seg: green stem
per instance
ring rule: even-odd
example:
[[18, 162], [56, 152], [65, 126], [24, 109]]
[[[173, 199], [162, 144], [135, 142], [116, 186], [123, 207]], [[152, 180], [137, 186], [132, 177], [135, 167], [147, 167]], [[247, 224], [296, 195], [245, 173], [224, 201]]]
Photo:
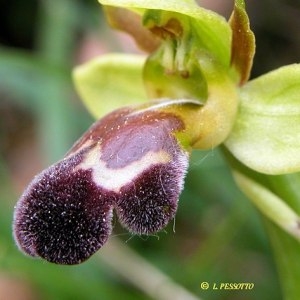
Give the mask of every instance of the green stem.
[[278, 272], [278, 274], [281, 285], [283, 295], [283, 299], [288, 300], [296, 300], [300, 299], [300, 287], [299, 283], [300, 275], [300, 246], [299, 242], [289, 235], [283, 231], [272, 222], [265, 218], [265, 222], [267, 231], [269, 236], [271, 245], [273, 250]]
[[[51, 80], [45, 80], [40, 88], [40, 100], [38, 104], [40, 123], [40, 132], [43, 150], [48, 161], [52, 162], [55, 161], [63, 155], [73, 142], [74, 137], [72, 136], [74, 131], [72, 127], [74, 116], [68, 102], [70, 91], [61, 81], [54, 78]], [[40, 2], [40, 10], [36, 46], [39, 56], [55, 65], [70, 68], [72, 63], [72, 55], [69, 54], [73, 52], [76, 35], [75, 26], [76, 11], [74, 3], [69, 0], [45, 0]]]
[[[279, 276], [285, 300], [295, 300], [300, 299], [300, 287], [299, 283], [300, 275], [300, 243], [292, 237], [284, 232], [272, 223], [267, 221], [266, 226], [274, 253], [278, 269]], [[299, 214], [300, 212], [300, 192], [299, 188], [300, 184], [300, 173], [295, 173], [293, 174], [289, 174], [277, 176], [267, 176], [269, 180], [272, 190], [287, 203]]]
[[108, 265], [120, 275], [147, 295], [152, 299], [161, 300], [178, 300], [182, 299], [189, 300], [202, 300], [191, 293], [183, 287], [174, 282], [173, 280], [163, 273], [153, 265], [148, 262], [142, 257], [121, 242], [116, 238], [111, 238], [109, 242], [101, 249], [101, 253], [98, 257], [100, 258]]
[[[261, 208], [261, 203], [257, 204], [257, 199], [253, 199], [253, 195], [246, 193], [255, 205], [259, 208], [262, 215], [274, 254], [274, 256], [277, 267], [283, 295], [283, 299], [288, 300], [296, 300], [300, 299], [300, 287], [299, 283], [300, 275], [300, 242], [274, 223], [276, 223], [282, 227], [279, 220], [283, 220], [284, 212], [278, 211], [274, 212], [274, 207], [277, 203], [273, 203], [273, 207], [269, 206], [270, 210], [266, 213], [266, 207]], [[280, 205], [287, 206], [292, 210], [294, 214], [300, 214], [300, 174], [298, 173], [275, 176], [267, 175], [258, 173], [248, 168], [235, 159], [224, 147], [223, 149], [226, 158], [234, 170], [236, 170], [258, 185], [262, 187], [267, 191], [282, 201]], [[300, 226], [298, 224], [295, 230], [299, 232]], [[265, 198], [259, 199], [265, 203]], [[241, 185], [243, 191], [245, 186]], [[291, 220], [286, 220], [287, 224]]]

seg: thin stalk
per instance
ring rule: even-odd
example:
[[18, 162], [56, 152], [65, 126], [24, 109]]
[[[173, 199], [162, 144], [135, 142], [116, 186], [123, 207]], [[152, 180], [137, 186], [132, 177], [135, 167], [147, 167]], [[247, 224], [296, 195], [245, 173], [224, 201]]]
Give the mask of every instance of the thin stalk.
[[[266, 226], [267, 231], [274, 254], [283, 295], [283, 299], [288, 300], [296, 300], [300, 299], [300, 287], [299, 283], [300, 275], [300, 242], [282, 229], [280, 222], [275, 223], [283, 217], [280, 211], [270, 206], [268, 213], [263, 212], [265, 208], [260, 212]], [[298, 173], [275, 176], [267, 175], [258, 173], [248, 168], [242, 164], [231, 155], [226, 148], [223, 148], [223, 152], [227, 160], [234, 170], [236, 170], [260, 185], [280, 199], [283, 206], [287, 206], [294, 212], [290, 215], [296, 214], [300, 214], [300, 192], [299, 188], [300, 184], [300, 174]], [[300, 231], [300, 226], [298, 222], [294, 230]], [[248, 195], [250, 200], [253, 200], [253, 195]], [[252, 202], [259, 207], [256, 202], [257, 198]], [[291, 220], [285, 220], [286, 224]], [[263, 197], [260, 201], [264, 201]], [[285, 208], [282, 212], [285, 213]]]
[[265, 222], [267, 231], [274, 254], [275, 260], [277, 267], [279, 279], [283, 295], [283, 299], [288, 300], [296, 300], [300, 299], [300, 288], [299, 284], [300, 272], [300, 244], [292, 237], [283, 231], [273, 223], [265, 218]]
[[[45, 80], [40, 88], [38, 87], [40, 91], [39, 112], [40, 123], [41, 125], [40, 132], [42, 143], [43, 151], [47, 160], [51, 162], [55, 161], [65, 153], [72, 143], [73, 129], [74, 122], [72, 119], [72, 110], [68, 101], [70, 94], [69, 88], [60, 81], [53, 78], [53, 80]], [[40, 11], [38, 20], [36, 46], [39, 56], [55, 65], [60, 66], [71, 67], [72, 61], [72, 55], [74, 47], [76, 35], [74, 28], [74, 16], [76, 14], [74, 2], [69, 0], [44, 0], [40, 2]]]
[[102, 248], [98, 255], [98, 257], [113, 269], [117, 273], [140, 290], [142, 291], [153, 299], [158, 300], [202, 300], [194, 295], [183, 287], [176, 283], [169, 277], [147, 261], [141, 256], [118, 240], [117, 238], [111, 238], [109, 242]]
[[[273, 224], [267, 221], [266, 226], [274, 253], [278, 269], [278, 272], [285, 300], [295, 300], [300, 299], [300, 287], [299, 283], [300, 275], [300, 243], [292, 237]], [[289, 174], [277, 176], [268, 176], [271, 188], [276, 194], [282, 198], [299, 214], [300, 212], [300, 175], [298, 172], [293, 174]], [[300, 226], [298, 223], [298, 232]]]

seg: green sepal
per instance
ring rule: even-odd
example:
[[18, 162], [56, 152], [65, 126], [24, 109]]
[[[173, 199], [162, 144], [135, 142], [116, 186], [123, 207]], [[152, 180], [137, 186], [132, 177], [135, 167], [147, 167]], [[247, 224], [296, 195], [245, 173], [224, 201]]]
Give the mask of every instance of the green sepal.
[[295, 64], [280, 68], [245, 84], [240, 91], [240, 107], [234, 127], [225, 143], [234, 156], [247, 166], [259, 172], [270, 174], [282, 174], [296, 172], [300, 170], [300, 107], [299, 103], [300, 99], [300, 64]]
[[143, 67], [145, 60], [143, 56], [123, 54], [109, 54], [101, 56], [75, 68], [73, 75], [76, 88], [83, 102], [91, 114], [97, 119], [101, 117], [115, 109], [126, 106], [143, 102], [147, 100], [146, 94], [143, 83], [142, 74]]
[[198, 6], [195, 1], [189, 0], [184, 0], [180, 1], [174, 0], [167, 1], [155, 0], [148, 0], [144, 1], [140, 0], [99, 0], [100, 3], [104, 5], [120, 7], [126, 8], [132, 10], [141, 15], [145, 13], [146, 10], [159, 10], [169, 12], [171, 17], [173, 13], [178, 13], [189, 18], [192, 26], [200, 38], [201, 46], [205, 48], [210, 53], [221, 63], [226, 66], [228, 66], [230, 62], [231, 42], [231, 30], [229, 25], [224, 18], [216, 13]]

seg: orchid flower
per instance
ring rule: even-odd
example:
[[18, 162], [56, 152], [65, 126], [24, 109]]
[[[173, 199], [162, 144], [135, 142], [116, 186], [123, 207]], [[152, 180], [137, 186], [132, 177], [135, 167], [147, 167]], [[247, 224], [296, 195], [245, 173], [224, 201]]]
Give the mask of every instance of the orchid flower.
[[139, 46], [147, 52], [147, 56], [115, 53], [104, 55], [74, 69], [74, 81], [78, 92], [87, 108], [97, 120], [75, 144], [64, 158], [37, 175], [29, 185], [16, 205], [13, 226], [15, 240], [20, 249], [31, 256], [43, 258], [50, 262], [61, 264], [77, 264], [86, 260], [104, 245], [112, 231], [113, 211], [117, 216], [120, 223], [132, 233], [140, 235], [154, 234], [164, 228], [175, 216], [187, 169], [189, 156], [193, 150], [205, 150], [220, 146], [223, 150], [238, 185], [265, 216], [296, 239], [300, 239], [300, 218], [294, 205], [266, 181], [271, 177], [297, 174], [300, 169], [300, 66], [296, 64], [283, 67], [253, 80], [249, 80], [255, 49], [255, 42], [243, 0], [236, 0], [229, 21], [217, 14], [198, 6], [193, 0], [169, 1], [147, 0], [98, 0], [103, 6], [111, 25], [132, 35]]

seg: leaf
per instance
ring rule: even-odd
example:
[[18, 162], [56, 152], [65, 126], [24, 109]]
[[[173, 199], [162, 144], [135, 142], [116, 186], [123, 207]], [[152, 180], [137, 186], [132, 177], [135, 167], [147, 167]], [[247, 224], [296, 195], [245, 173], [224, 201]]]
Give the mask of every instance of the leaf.
[[111, 111], [120, 107], [143, 102], [147, 100], [142, 79], [142, 70], [145, 59], [144, 57], [136, 55], [120, 54], [108, 54], [92, 60], [85, 64], [80, 66], [75, 69], [73, 75], [76, 88], [86, 107], [95, 118], [99, 118]]
[[156, 0], [99, 0], [100, 3], [104, 5], [122, 7], [130, 9], [142, 15], [147, 10], [160, 10], [178, 13], [189, 17], [191, 22], [191, 26], [195, 29], [201, 39], [201, 43], [205, 46], [206, 50], [219, 60], [223, 65], [228, 66], [230, 62], [231, 30], [229, 25], [224, 18], [216, 13], [200, 7], [192, 0], [183, 0], [179, 1], [175, 0], [166, 1]]
[[300, 64], [295, 64], [283, 67], [260, 77], [248, 83], [241, 88], [240, 95], [240, 106], [238, 116], [233, 129], [225, 144], [235, 157], [247, 166], [259, 172], [270, 174], [282, 174], [300, 171]]
[[240, 84], [244, 83], [248, 80], [252, 66], [253, 62], [253, 58], [255, 53], [255, 37], [253, 33], [250, 28], [249, 19], [245, 9], [245, 5], [244, 0], [235, 0], [234, 10], [230, 18], [229, 23], [232, 29], [232, 42], [231, 59], [231, 63], [237, 70], [240, 76]]

